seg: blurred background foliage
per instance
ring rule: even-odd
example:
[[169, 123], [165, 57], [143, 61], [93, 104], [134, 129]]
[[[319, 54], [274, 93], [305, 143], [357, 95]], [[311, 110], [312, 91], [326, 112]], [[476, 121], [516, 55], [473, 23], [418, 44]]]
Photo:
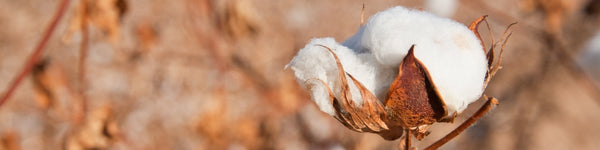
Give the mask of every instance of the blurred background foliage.
[[[360, 25], [361, 6], [365, 3], [365, 18], [381, 10], [398, 5], [434, 11], [466, 24], [483, 15], [487, 15], [493, 37], [484, 28], [480, 28], [485, 44], [491, 45], [491, 37], [499, 39], [508, 23], [517, 22], [504, 54], [503, 68], [491, 82], [486, 94], [500, 99], [500, 105], [464, 133], [441, 149], [600, 149], [600, 91], [597, 85], [600, 74], [600, 33], [598, 33], [600, 0], [455, 0], [438, 7], [419, 0], [371, 1], [314, 0], [298, 1], [236, 0], [71, 0], [64, 17], [59, 23], [42, 56], [9, 100], [0, 107], [0, 150], [37, 149], [305, 149], [397, 149], [398, 141], [385, 141], [377, 135], [356, 133], [345, 128], [333, 118], [321, 112], [296, 82], [291, 71], [282, 69], [300, 49], [313, 37], [333, 37], [340, 42], [352, 35]], [[60, 0], [0, 0], [0, 89], [3, 93], [21, 69], [58, 8]], [[454, 124], [439, 123], [433, 126], [431, 135], [416, 144], [423, 148], [447, 133], [469, 116], [482, 104], [480, 99], [459, 116]]]

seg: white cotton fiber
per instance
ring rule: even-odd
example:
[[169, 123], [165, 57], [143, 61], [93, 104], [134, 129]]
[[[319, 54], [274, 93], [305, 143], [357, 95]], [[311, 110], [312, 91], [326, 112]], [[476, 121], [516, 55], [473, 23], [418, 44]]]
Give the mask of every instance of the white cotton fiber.
[[[335, 60], [329, 51], [319, 45], [323, 45], [332, 49], [338, 56], [346, 72], [352, 75], [380, 100], [384, 99], [388, 91], [389, 86], [397, 75], [399, 65], [407, 53], [411, 45], [415, 45], [415, 57], [421, 61], [428, 70], [433, 82], [447, 106], [449, 115], [462, 112], [468, 104], [477, 100], [482, 95], [484, 80], [487, 69], [487, 61], [483, 50], [477, 37], [464, 25], [446, 18], [442, 18], [426, 12], [399, 7], [395, 7], [378, 13], [370, 18], [368, 22], [358, 30], [356, 34], [340, 44], [332, 38], [321, 38], [313, 39], [303, 48], [299, 52], [287, 66], [293, 70], [299, 83], [311, 93], [311, 97], [317, 104], [321, 110], [331, 115], [335, 115], [327, 90], [319, 80], [324, 81], [340, 101], [341, 90]], [[359, 106], [362, 102], [361, 95], [349, 77], [347, 77], [353, 99]]]
[[378, 13], [372, 17], [365, 26], [362, 35], [360, 48], [371, 50], [377, 61], [383, 65], [397, 67], [407, 53], [411, 45], [415, 45], [415, 55], [425, 66], [428, 69], [434, 83], [446, 104], [450, 114], [456, 112], [460, 113], [466, 108], [468, 104], [477, 100], [482, 95], [484, 80], [487, 69], [487, 61], [483, 50], [477, 37], [464, 25], [449, 19], [436, 16], [427, 12], [409, 9], [402, 7], [395, 7]]
[[[286, 67], [292, 69], [301, 86], [308, 90], [311, 94], [311, 97], [319, 107], [323, 111], [331, 115], [335, 115], [327, 90], [320, 81], [315, 79], [319, 79], [325, 82], [333, 92], [335, 97], [341, 100], [340, 94], [341, 88], [337, 67], [333, 55], [325, 48], [319, 45], [326, 46], [333, 50], [340, 60], [346, 72], [352, 75], [366, 87], [370, 91], [374, 93], [384, 93], [377, 96], [383, 95], [388, 90], [377, 84], [378, 78], [386, 78], [381, 74], [376, 72], [381, 70], [370, 53], [358, 53], [338, 43], [332, 38], [317, 38], [312, 40], [304, 47], [298, 53]], [[350, 78], [346, 75], [353, 101], [358, 105], [361, 105], [363, 100], [358, 90]], [[394, 75], [391, 72], [384, 76], [393, 79]], [[389, 86], [390, 83], [385, 82]]]

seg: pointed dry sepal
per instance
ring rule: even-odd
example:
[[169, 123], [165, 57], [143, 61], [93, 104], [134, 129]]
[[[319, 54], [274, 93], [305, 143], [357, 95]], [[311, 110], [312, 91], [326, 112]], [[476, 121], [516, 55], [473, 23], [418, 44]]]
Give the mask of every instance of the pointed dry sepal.
[[511, 37], [512, 33], [510, 30], [512, 26], [513, 26], [517, 23], [516, 22], [507, 26], [501, 40], [498, 42], [502, 42], [501, 46], [500, 47], [500, 53], [499, 51], [497, 62], [495, 58], [495, 53], [494, 49], [497, 45], [497, 43], [493, 43], [490, 49], [487, 53], [488, 65], [488, 71], [485, 80], [483, 89], [484, 88], [486, 88], [488, 84], [491, 79], [502, 67], [501, 65], [503, 53], [508, 40]]
[[[493, 64], [493, 68], [491, 62], [490, 64], [490, 76], [494, 76], [501, 67], [502, 58], [504, 50], [505, 47], [509, 38], [511, 37], [512, 33], [510, 30], [513, 25], [518, 24], [516, 22], [509, 25], [508, 26], [503, 34], [503, 36], [500, 42], [502, 42], [502, 44], [500, 48], [500, 52], [498, 58], [498, 60], [494, 66]], [[494, 48], [496, 45], [497, 44], [494, 44]]]
[[[485, 22], [488, 30], [489, 34], [492, 35], [491, 29], [489, 24], [487, 20], [487, 15], [485, 15], [475, 20], [470, 24], [468, 28], [474, 33], [479, 40], [483, 49], [482, 49], [486, 54], [487, 52], [486, 57], [488, 60], [488, 66], [492, 66], [492, 65], [494, 61], [494, 45], [491, 45], [490, 49], [486, 52], [486, 48], [484, 43], [482, 39], [478, 30], [479, 25], [483, 22]], [[491, 42], [492, 44], [496, 42], [495, 41], [493, 36], [489, 36], [491, 37]]]
[[483, 22], [485, 19], [486, 21], [487, 15], [483, 15], [485, 16], [482, 16], [472, 22], [468, 27], [476, 36], [480, 41], [480, 43], [483, 48], [483, 49], [485, 53], [485, 46], [478, 31], [478, 28], [481, 22]]
[[[488, 69], [485, 80], [484, 85], [484, 90], [487, 86], [487, 85], [491, 79], [497, 72], [501, 67], [501, 63], [503, 52], [508, 40], [512, 34], [512, 32], [510, 32], [510, 28], [514, 25], [516, 24], [516, 22], [511, 24], [507, 26], [501, 40], [498, 42], [502, 42], [502, 43], [497, 62], [495, 62], [495, 49], [497, 45], [497, 44], [494, 39], [494, 36], [492, 35], [490, 26], [487, 20], [487, 15], [484, 15], [473, 21], [468, 27], [476, 36], [480, 41], [483, 48], [483, 50], [486, 54], [486, 57], [488, 61]], [[479, 33], [478, 29], [479, 25], [483, 22], [485, 22], [489, 31], [491, 39], [491, 44], [489, 49], [486, 53], [486, 49], [482, 39]]]
[[376, 125], [373, 125], [376, 130], [372, 130], [374, 131], [387, 130], [388, 128], [384, 121], [381, 118], [384, 113], [385, 115], [385, 111], [380, 101], [361, 83], [355, 79], [352, 75], [348, 74], [347, 74], [352, 80], [359, 90], [363, 99], [363, 107], [361, 107], [361, 111], [370, 113], [368, 115], [368, 120], [373, 120]]
[[[341, 87], [340, 98], [342, 99], [334, 99], [332, 103], [336, 111], [336, 116], [344, 125], [353, 130], [363, 132], [377, 132], [389, 129], [385, 122], [381, 118], [381, 116], [385, 116], [385, 112], [383, 106], [372, 93], [351, 75], [345, 72], [343, 67], [337, 55], [329, 47], [322, 45], [317, 45], [327, 49], [333, 56], [336, 62]], [[360, 92], [363, 99], [363, 103], [360, 107], [356, 105], [352, 99], [350, 89], [346, 75], [348, 75]]]
[[338, 73], [338, 79], [340, 80], [341, 88], [340, 98], [342, 108], [338, 107], [337, 108], [334, 102], [334, 107], [338, 113], [345, 121], [355, 129], [362, 131], [366, 127], [367, 127], [363, 120], [363, 114], [356, 111], [358, 111], [355, 105], [350, 92], [350, 88], [347, 82], [347, 78], [345, 76], [345, 72], [338, 57], [329, 47], [322, 45], [317, 45], [327, 49], [333, 56], [336, 62]]
[[390, 115], [388, 122], [390, 124], [396, 125], [406, 129], [420, 127], [418, 126], [432, 124], [447, 115], [447, 110], [445, 105], [438, 93], [435, 86], [431, 80], [428, 72], [424, 65], [414, 56], [414, 45], [413, 45], [399, 67], [399, 74], [391, 85], [386, 99], [384, 103], [387, 108], [389, 108], [388, 115]]

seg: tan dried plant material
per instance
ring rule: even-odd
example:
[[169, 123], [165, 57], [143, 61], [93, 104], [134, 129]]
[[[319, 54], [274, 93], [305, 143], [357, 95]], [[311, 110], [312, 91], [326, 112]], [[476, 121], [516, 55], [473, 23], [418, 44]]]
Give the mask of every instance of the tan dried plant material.
[[40, 108], [44, 109], [45, 110], [54, 105], [55, 102], [54, 97], [50, 91], [51, 87], [55, 86], [54, 84], [49, 81], [61, 81], [59, 80], [49, 80], [47, 79], [48, 77], [46, 73], [46, 69], [49, 62], [42, 60], [35, 65], [32, 71], [34, 90], [34, 95], [36, 102]]
[[249, 35], [252, 35], [257, 33], [259, 29], [258, 21], [257, 17], [258, 15], [253, 9], [251, 1], [247, 0], [232, 0], [230, 1], [226, 1], [225, 7], [219, 15], [219, 20], [221, 27], [221, 29], [225, 31], [229, 36], [235, 39]]
[[136, 27], [135, 32], [137, 37], [136, 40], [136, 47], [137, 47], [133, 53], [130, 59], [134, 59], [134, 60], [142, 57], [150, 52], [152, 48], [156, 45], [159, 40], [159, 37], [157, 29], [150, 23], [148, 22], [143, 22]]
[[210, 142], [212, 147], [209, 147], [209, 149], [221, 149], [225, 148], [228, 143], [230, 139], [226, 133], [228, 130], [228, 124], [225, 116], [229, 116], [227, 104], [227, 90], [224, 84], [220, 84], [214, 88], [212, 95], [214, 96], [212, 101], [210, 101], [210, 109], [204, 109], [202, 114], [199, 116], [198, 120], [194, 120], [192, 124], [195, 124], [195, 130], [202, 136], [207, 138], [208, 142]]
[[[384, 114], [383, 106], [376, 98], [373, 94], [366, 89], [361, 83], [357, 81], [349, 74], [348, 75], [357, 86], [360, 90], [361, 95], [364, 100], [362, 107], [354, 107], [356, 106], [352, 100], [352, 97], [349, 88], [348, 82], [346, 78], [346, 74], [337, 56], [331, 49], [325, 46], [320, 45], [330, 51], [336, 60], [336, 64], [338, 68], [338, 73], [340, 77], [341, 83], [341, 98], [343, 99], [339, 100], [333, 96], [331, 89], [327, 89], [329, 93], [331, 101], [335, 109], [338, 114], [335, 117], [347, 127], [356, 131], [363, 132], [377, 132], [389, 129], [386, 124], [382, 120], [380, 115]], [[319, 79], [321, 82], [326, 85], [326, 83]]]
[[67, 77], [63, 68], [59, 63], [53, 62], [49, 59], [43, 59], [34, 66], [32, 72], [35, 102], [38, 106], [44, 110], [50, 110], [63, 119], [72, 121], [76, 123], [82, 121], [84, 113], [83, 107], [84, 103], [82, 101], [80, 96], [76, 93], [74, 91]]
[[[484, 15], [477, 19], [472, 22], [468, 27], [477, 37], [481, 41], [481, 45], [483, 49], [486, 54], [486, 57], [488, 61], [488, 69], [485, 80], [484, 85], [484, 90], [487, 86], [487, 85], [493, 76], [502, 68], [501, 65], [502, 55], [508, 39], [512, 36], [512, 32], [510, 32], [512, 27], [517, 24], [516, 22], [508, 25], [503, 34], [502, 38], [498, 43], [494, 40], [493, 36], [491, 36], [491, 45], [488, 51], [486, 52], [486, 48], [480, 35], [479, 31], [479, 27], [482, 22], [485, 22], [487, 26], [490, 36], [492, 34], [491, 29], [487, 20], [488, 15]], [[498, 61], [495, 61], [496, 58], [495, 53], [496, 53], [494, 49], [498, 47], [499, 42], [501, 42], [500, 50], [498, 58]]]
[[101, 30], [112, 43], [117, 42], [119, 37], [120, 32], [120, 28], [119, 28], [121, 20], [128, 8], [128, 6], [125, 0], [80, 0], [76, 10], [70, 22], [69, 26], [65, 35], [63, 38], [64, 41], [70, 41], [73, 35], [74, 34], [82, 30], [81, 24], [85, 21], [90, 25]]
[[116, 142], [122, 139], [120, 130], [117, 125], [112, 115], [113, 115], [110, 106], [102, 106], [92, 111], [87, 118], [86, 122], [81, 126], [75, 129], [73, 133], [68, 137], [66, 145], [66, 149], [70, 150], [93, 149], [107, 149]]

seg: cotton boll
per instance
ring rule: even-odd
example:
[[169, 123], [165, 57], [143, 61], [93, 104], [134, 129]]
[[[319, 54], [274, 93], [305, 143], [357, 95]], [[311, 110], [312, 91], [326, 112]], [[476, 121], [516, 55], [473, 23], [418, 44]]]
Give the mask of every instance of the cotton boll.
[[437, 43], [448, 41], [449, 37], [441, 37], [440, 35], [446, 36], [445, 32], [458, 28], [465, 27], [453, 21], [449, 19], [438, 17], [426, 12], [416, 10], [412, 10], [398, 6], [376, 14], [368, 21], [364, 28], [364, 33], [362, 33], [361, 46], [372, 51], [377, 60], [383, 65], [392, 66], [398, 66], [412, 45], [416, 45], [423, 48], [435, 47]]
[[364, 31], [354, 36], [362, 36], [360, 45], [354, 47], [362, 47], [372, 53], [375, 58], [382, 66], [393, 67], [398, 67], [412, 45], [415, 45], [415, 57], [420, 60], [428, 70], [433, 82], [447, 106], [449, 115], [455, 112], [461, 113], [469, 103], [476, 101], [482, 95], [484, 80], [487, 69], [487, 62], [485, 55], [478, 39], [466, 26], [449, 19], [436, 16], [430, 13], [416, 10], [412, 10], [402, 7], [395, 7], [378, 13], [371, 18], [364, 27]]
[[[415, 57], [423, 63], [448, 110], [448, 115], [461, 112], [471, 103], [477, 100], [483, 92], [484, 80], [487, 70], [487, 61], [482, 47], [477, 37], [464, 25], [446, 18], [442, 18], [426, 12], [407, 9], [403, 7], [395, 7], [376, 14], [351, 37], [341, 44], [337, 43], [333, 38], [319, 38], [311, 40], [286, 67], [290, 67], [294, 72], [297, 79], [301, 85], [310, 92], [312, 98], [317, 104], [321, 110], [331, 115], [335, 114], [327, 89], [328, 87], [337, 99], [341, 101], [341, 85], [334, 57], [325, 47], [332, 49], [339, 59], [346, 72], [352, 75], [380, 100], [384, 99], [390, 86], [398, 72], [398, 67], [412, 45], [415, 45]], [[358, 90], [352, 81], [348, 80], [352, 99], [357, 105], [361, 105], [363, 100]]]
[[[324, 82], [338, 100], [342, 100], [341, 95], [341, 85], [336, 63], [333, 56], [324, 46], [332, 49], [339, 59], [346, 72], [352, 75], [370, 91], [377, 91], [382, 94], [377, 95], [383, 97], [384, 91], [375, 78], [381, 76], [374, 73], [379, 70], [376, 62], [370, 53], [358, 53], [338, 43], [332, 38], [318, 38], [312, 40], [304, 47], [298, 53], [286, 67], [292, 69], [300, 85], [310, 92], [312, 98], [322, 111], [335, 116], [335, 112], [331, 103], [327, 89], [320, 80]], [[362, 97], [358, 89], [347, 75], [352, 100], [358, 105], [362, 105]]]
[[[407, 140], [414, 136], [420, 140], [427, 135], [427, 128], [435, 122], [450, 122], [470, 104], [480, 98], [485, 85], [497, 70], [497, 66], [489, 68], [491, 73], [487, 78], [488, 64], [485, 52], [477, 36], [464, 25], [449, 19], [438, 17], [430, 13], [399, 7], [395, 7], [376, 14], [350, 38], [340, 44], [332, 38], [314, 38], [285, 66], [292, 69], [297, 80], [310, 94], [312, 99], [322, 111], [334, 117], [348, 128], [360, 132], [370, 132], [378, 134], [387, 140], [393, 140], [404, 136]], [[496, 98], [490, 98], [478, 113], [472, 115], [475, 120], [497, 103]], [[462, 124], [471, 125], [474, 120]], [[480, 18], [474, 23], [478, 23], [484, 18]], [[431, 148], [436, 148], [434, 143]]]

